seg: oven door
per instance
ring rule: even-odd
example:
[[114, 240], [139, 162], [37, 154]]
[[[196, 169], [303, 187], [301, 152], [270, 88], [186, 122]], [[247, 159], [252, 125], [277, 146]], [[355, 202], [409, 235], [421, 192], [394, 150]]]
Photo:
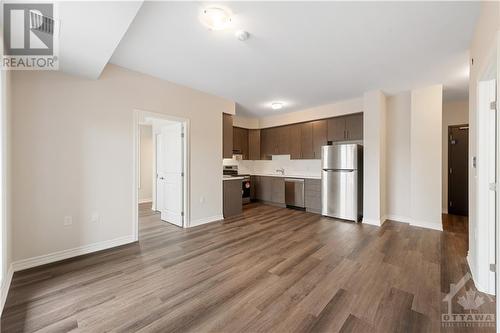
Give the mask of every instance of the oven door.
[[250, 202], [251, 192], [251, 183], [249, 178], [246, 178], [242, 180], [242, 194], [243, 204], [248, 203]]

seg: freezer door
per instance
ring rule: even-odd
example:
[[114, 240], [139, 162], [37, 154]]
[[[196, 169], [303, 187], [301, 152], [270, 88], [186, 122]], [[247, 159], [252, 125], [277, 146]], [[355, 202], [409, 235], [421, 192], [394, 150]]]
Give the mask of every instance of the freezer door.
[[322, 147], [322, 169], [332, 170], [341, 169], [358, 169], [358, 144], [340, 144], [338, 145], [330, 145]]
[[357, 198], [358, 184], [358, 170], [322, 170], [322, 215], [349, 220], [358, 221], [358, 202]]

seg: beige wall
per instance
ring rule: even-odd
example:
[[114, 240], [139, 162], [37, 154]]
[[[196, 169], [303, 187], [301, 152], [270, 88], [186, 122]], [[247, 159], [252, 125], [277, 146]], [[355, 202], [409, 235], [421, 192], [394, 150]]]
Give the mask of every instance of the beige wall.
[[153, 180], [153, 133], [151, 125], [141, 125], [140, 128], [140, 166], [139, 171], [140, 175], [139, 190], [139, 202], [152, 202], [153, 190], [152, 182]]
[[[130, 236], [133, 232], [134, 209], [132, 205], [135, 186], [132, 182], [133, 173], [133, 109], [142, 109], [190, 119], [190, 202], [191, 222], [203, 223], [222, 216], [222, 112], [234, 113], [235, 106], [233, 102], [109, 64], [98, 80], [89, 80], [56, 72], [21, 71], [13, 73], [12, 87], [13, 95], [13, 115], [11, 124], [13, 133], [12, 181], [13, 191], [12, 219], [14, 223], [13, 259], [18, 260]], [[73, 216], [73, 226], [63, 226], [64, 216]], [[90, 223], [92, 213], [99, 213], [100, 223]]]
[[410, 169], [411, 165], [410, 152], [410, 135], [411, 97], [410, 92], [405, 92], [394, 96], [388, 97], [387, 102], [387, 170], [387, 215], [389, 219], [396, 220], [402, 222], [410, 222]]
[[442, 85], [428, 87], [412, 90], [411, 95], [410, 151], [411, 157], [410, 180], [410, 202], [411, 224], [436, 229], [442, 229], [441, 215], [442, 211], [441, 205], [442, 185], [442, 124]]
[[443, 164], [442, 177], [443, 181], [442, 192], [442, 211], [447, 214], [448, 190], [448, 126], [455, 125], [468, 124], [469, 120], [468, 118], [469, 108], [468, 100], [459, 100], [457, 101], [452, 101], [443, 103], [443, 118], [442, 141], [442, 158]]

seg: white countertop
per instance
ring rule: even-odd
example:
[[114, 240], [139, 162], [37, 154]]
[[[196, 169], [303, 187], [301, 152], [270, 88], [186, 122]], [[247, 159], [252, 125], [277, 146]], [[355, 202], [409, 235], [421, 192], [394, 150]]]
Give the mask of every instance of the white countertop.
[[284, 175], [280, 174], [250, 174], [253, 176], [266, 176], [271, 177], [290, 178], [295, 178], [312, 179], [316, 179], [320, 180], [322, 176], [318, 175], [319, 176], [313, 175], [305, 175], [287, 174]]
[[230, 180], [243, 180], [244, 178], [243, 176], [239, 177], [239, 176], [234, 177], [232, 176], [223, 176], [223, 181]]

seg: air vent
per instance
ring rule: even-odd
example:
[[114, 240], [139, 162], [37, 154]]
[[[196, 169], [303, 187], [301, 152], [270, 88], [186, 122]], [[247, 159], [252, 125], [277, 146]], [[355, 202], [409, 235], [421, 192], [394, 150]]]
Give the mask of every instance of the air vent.
[[55, 20], [52, 18], [45, 16], [44, 16], [38, 11], [31, 10], [30, 13], [30, 27], [31, 29], [52, 35], [54, 34], [54, 30]]

